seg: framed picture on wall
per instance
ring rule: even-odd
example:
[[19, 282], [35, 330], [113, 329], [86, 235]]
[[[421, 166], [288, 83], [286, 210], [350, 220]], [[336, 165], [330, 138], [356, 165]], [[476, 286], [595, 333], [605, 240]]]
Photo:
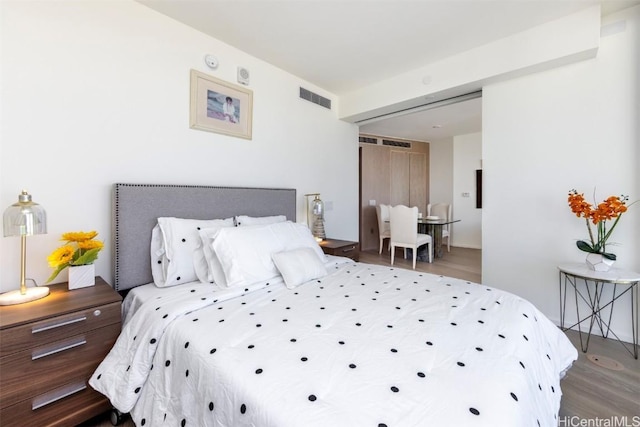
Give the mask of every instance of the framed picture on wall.
[[252, 139], [252, 108], [253, 94], [251, 90], [216, 78], [195, 70], [191, 70], [190, 91], [190, 128], [197, 129], [248, 139]]

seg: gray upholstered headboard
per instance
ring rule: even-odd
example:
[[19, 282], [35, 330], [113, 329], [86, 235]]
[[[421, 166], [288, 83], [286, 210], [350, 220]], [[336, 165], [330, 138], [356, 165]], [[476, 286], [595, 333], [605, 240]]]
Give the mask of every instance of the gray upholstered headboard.
[[115, 183], [113, 195], [113, 228], [114, 286], [116, 290], [123, 291], [153, 281], [150, 262], [150, 250], [151, 232], [159, 217], [172, 217], [202, 219], [228, 218], [237, 215], [262, 216], [285, 215], [288, 220], [296, 221], [296, 189], [282, 189], [173, 185], [135, 184]]

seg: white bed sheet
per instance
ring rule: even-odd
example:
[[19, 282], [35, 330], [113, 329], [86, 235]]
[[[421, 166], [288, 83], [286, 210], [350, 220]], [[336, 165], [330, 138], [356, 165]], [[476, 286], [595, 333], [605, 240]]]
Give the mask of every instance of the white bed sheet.
[[131, 412], [136, 425], [245, 426], [477, 426], [556, 426], [561, 394], [560, 377], [577, 357], [577, 352], [563, 333], [530, 303], [506, 292], [465, 281], [401, 269], [357, 263], [334, 265], [329, 276], [289, 290], [280, 283], [214, 292], [204, 287], [180, 291], [144, 305], [125, 327], [115, 347], [92, 376], [89, 384], [107, 396], [120, 411]]

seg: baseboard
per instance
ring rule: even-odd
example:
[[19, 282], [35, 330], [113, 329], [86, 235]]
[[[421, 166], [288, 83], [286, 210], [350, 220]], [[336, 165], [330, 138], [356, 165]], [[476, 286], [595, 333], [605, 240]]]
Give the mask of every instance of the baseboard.
[[[466, 249], [473, 249], [480, 250], [483, 248], [481, 247], [480, 247], [472, 245], [468, 245], [452, 244], [451, 247], [461, 248]], [[443, 244], [443, 246], [446, 246], [446, 244]]]

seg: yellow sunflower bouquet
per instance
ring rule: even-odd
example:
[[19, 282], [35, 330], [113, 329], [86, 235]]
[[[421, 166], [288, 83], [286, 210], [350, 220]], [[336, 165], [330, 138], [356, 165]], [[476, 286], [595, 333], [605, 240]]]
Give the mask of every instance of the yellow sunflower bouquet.
[[61, 239], [65, 244], [52, 252], [47, 259], [50, 266], [55, 270], [48, 279], [47, 282], [53, 281], [63, 269], [69, 266], [78, 266], [91, 264], [97, 259], [99, 251], [104, 247], [103, 241], [93, 240], [99, 233], [95, 231], [85, 232], [81, 231], [79, 232], [72, 232], [64, 233]]

